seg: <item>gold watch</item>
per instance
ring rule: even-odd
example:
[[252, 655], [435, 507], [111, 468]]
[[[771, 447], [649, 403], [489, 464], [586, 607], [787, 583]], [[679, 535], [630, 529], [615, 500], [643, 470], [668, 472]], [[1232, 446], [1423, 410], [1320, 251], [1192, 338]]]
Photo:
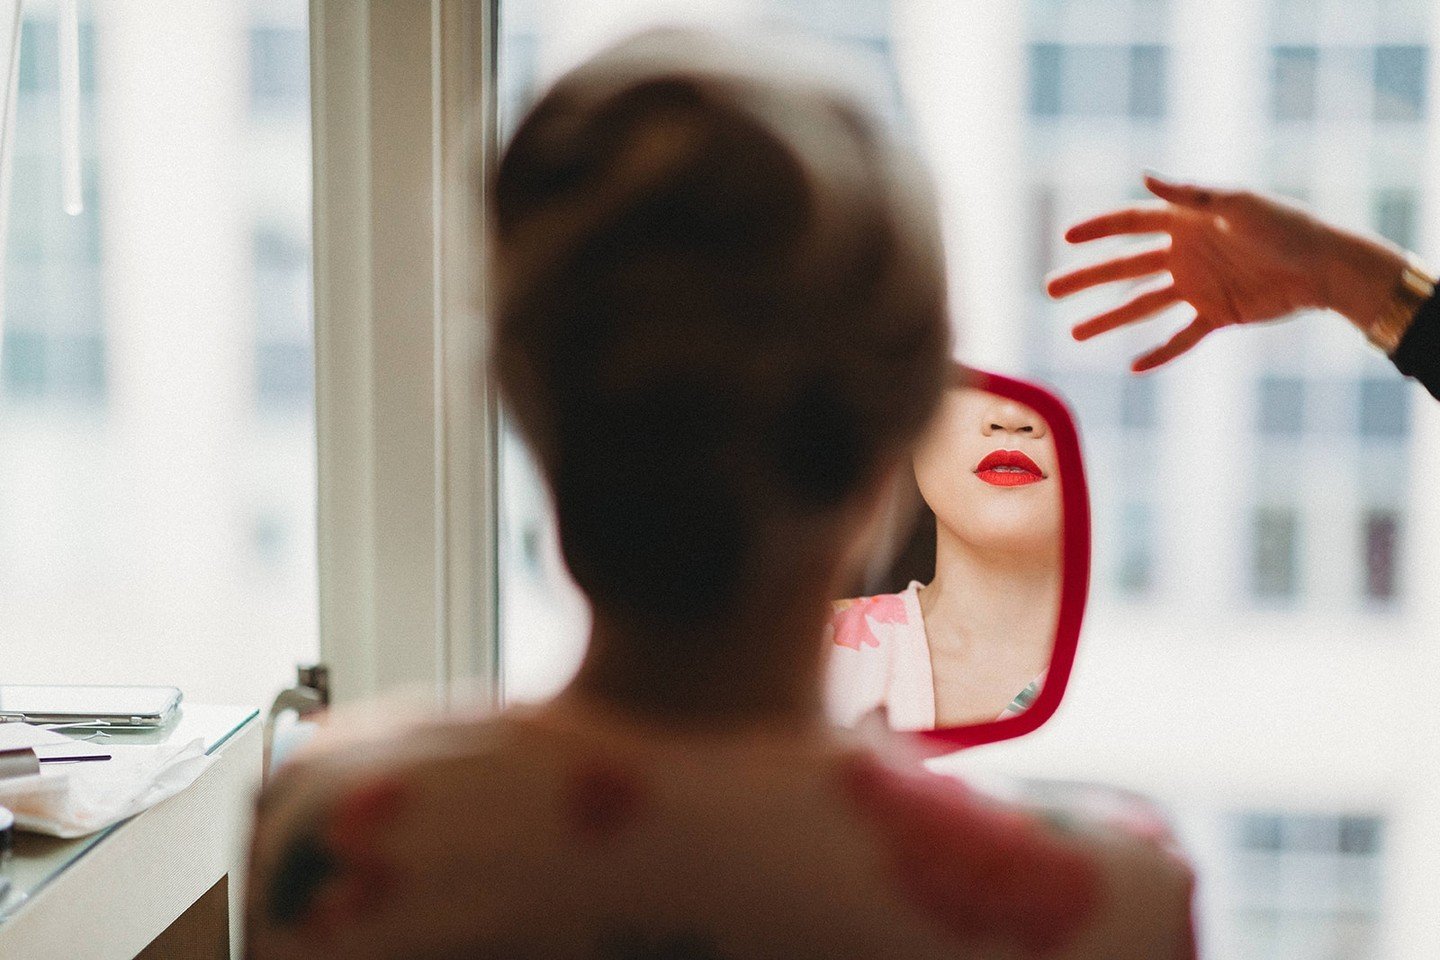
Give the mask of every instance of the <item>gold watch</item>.
[[1407, 262], [1379, 316], [1366, 333], [1370, 342], [1388, 355], [1393, 354], [1422, 306], [1435, 295], [1437, 282], [1435, 274], [1421, 263], [1414, 255], [1407, 255]]

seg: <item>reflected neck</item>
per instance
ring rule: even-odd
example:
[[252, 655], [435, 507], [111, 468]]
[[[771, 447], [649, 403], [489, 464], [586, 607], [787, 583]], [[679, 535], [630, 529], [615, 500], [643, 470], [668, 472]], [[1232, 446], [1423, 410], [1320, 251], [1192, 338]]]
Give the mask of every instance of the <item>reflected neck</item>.
[[[987, 650], [1004, 649], [1020, 659], [1037, 663], [1036, 675], [1049, 663], [1059, 608], [1060, 572], [1059, 549], [1037, 553], [1009, 553], [980, 550], [960, 540], [942, 524], [937, 529], [936, 576], [919, 594], [928, 640], [934, 650], [959, 655], [981, 645]], [[994, 642], [1003, 637], [1005, 644], [997, 649]]]

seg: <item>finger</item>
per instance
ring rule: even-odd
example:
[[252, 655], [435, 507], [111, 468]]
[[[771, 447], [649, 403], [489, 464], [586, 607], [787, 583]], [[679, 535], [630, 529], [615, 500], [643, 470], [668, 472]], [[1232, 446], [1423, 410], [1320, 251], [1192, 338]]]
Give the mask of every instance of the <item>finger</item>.
[[1072, 332], [1075, 339], [1082, 341], [1148, 317], [1178, 302], [1180, 298], [1173, 283], [1164, 287], [1143, 292], [1121, 306], [1076, 325]]
[[1132, 364], [1132, 371], [1136, 373], [1146, 372], [1171, 361], [1196, 346], [1214, 327], [1202, 317], [1197, 316], [1192, 322], [1180, 330], [1163, 345], [1139, 357]]
[[1122, 280], [1139, 278], [1167, 269], [1169, 248], [1161, 248], [1114, 259], [1078, 269], [1052, 278], [1047, 283], [1046, 288], [1049, 295], [1055, 298], [1061, 298], [1097, 285]]
[[1200, 210], [1212, 209], [1233, 195], [1229, 191], [1166, 180], [1148, 173], [1144, 177], [1145, 185], [1155, 196], [1179, 206]]
[[1065, 233], [1065, 239], [1071, 243], [1081, 243], [1105, 237], [1166, 232], [1172, 222], [1172, 212], [1162, 207], [1131, 207], [1097, 216], [1071, 226]]

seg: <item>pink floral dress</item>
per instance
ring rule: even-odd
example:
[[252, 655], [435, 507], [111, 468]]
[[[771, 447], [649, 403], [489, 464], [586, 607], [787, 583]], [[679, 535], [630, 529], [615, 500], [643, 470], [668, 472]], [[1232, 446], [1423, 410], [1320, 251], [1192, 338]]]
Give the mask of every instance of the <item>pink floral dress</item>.
[[1164, 835], [1009, 807], [926, 770], [888, 739], [869, 744], [820, 724], [802, 729], [684, 730], [573, 703], [562, 709], [512, 710], [495, 719], [435, 723], [371, 742], [325, 745], [283, 771], [261, 800], [247, 893], [247, 955], [254, 960], [414, 960], [572, 960], [861, 960], [1193, 960], [1192, 874], [1168, 851]]
[[[827, 705], [832, 721], [851, 728], [870, 715], [883, 712], [886, 724], [895, 731], [930, 730], [936, 726], [935, 693], [930, 651], [918, 596], [919, 583], [912, 581], [904, 592], [837, 601], [827, 633], [832, 642], [827, 683]], [[1045, 679], [1043, 674], [1021, 690], [999, 718], [1020, 713], [1032, 703]]]

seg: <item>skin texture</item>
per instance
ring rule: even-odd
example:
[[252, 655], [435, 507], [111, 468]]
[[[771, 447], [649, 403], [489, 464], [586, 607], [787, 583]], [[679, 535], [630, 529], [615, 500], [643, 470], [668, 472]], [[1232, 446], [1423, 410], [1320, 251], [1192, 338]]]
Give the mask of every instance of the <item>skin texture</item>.
[[[948, 390], [936, 419], [913, 461], [918, 485], [937, 522], [936, 577], [919, 592], [935, 685], [937, 725], [944, 726], [994, 719], [1020, 691], [1046, 669], [1052, 651], [1059, 590], [1061, 517], [1060, 482], [1054, 442], [1042, 417], [1020, 404], [975, 389]], [[1020, 450], [1039, 466], [1046, 479], [1023, 486], [996, 487], [975, 476], [976, 466], [994, 450]]]
[[1181, 184], [1146, 175], [1145, 185], [1162, 203], [1114, 210], [1074, 225], [1064, 234], [1069, 243], [1082, 244], [1108, 237], [1166, 235], [1170, 243], [1133, 251], [1052, 277], [1046, 285], [1051, 297], [1062, 298], [1096, 286], [1121, 281], [1152, 281], [1128, 301], [1090, 317], [1073, 327], [1074, 338], [1083, 341], [1115, 329], [1148, 320], [1182, 302], [1194, 308], [1195, 316], [1166, 342], [1135, 359], [1134, 372], [1153, 370], [1192, 349], [1204, 338], [1219, 328], [1283, 319], [1302, 309], [1319, 308], [1338, 311], [1362, 331], [1371, 329], [1404, 267], [1404, 254], [1383, 242], [1327, 224], [1297, 206], [1257, 193]]
[[[1054, 547], [1060, 535], [1061, 517], [1056, 450], [1044, 419], [1028, 407], [977, 389], [954, 389], [947, 392], [938, 415], [914, 457], [915, 475], [923, 497], [937, 516], [941, 526], [975, 550], [1032, 562]], [[1038, 465], [1047, 479], [1019, 487], [996, 487], [975, 476], [976, 465], [995, 450], [1019, 450]]]

